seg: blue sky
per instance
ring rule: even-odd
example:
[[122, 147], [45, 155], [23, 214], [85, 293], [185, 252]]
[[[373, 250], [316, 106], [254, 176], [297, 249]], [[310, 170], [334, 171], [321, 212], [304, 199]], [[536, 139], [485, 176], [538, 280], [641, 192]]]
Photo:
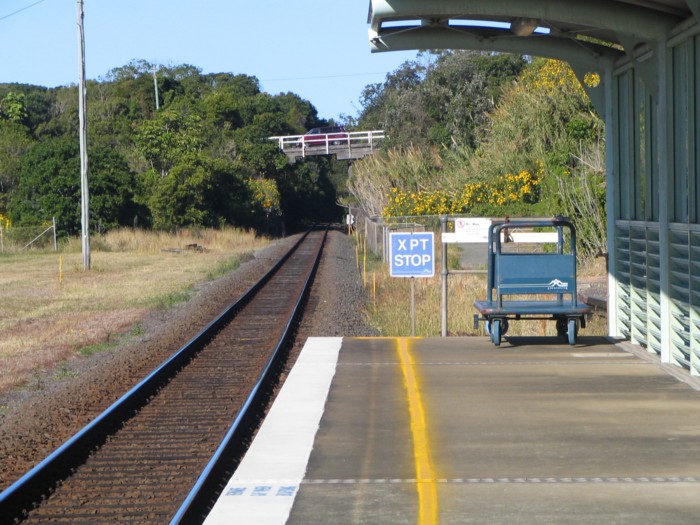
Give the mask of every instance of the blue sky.
[[[122, 66], [136, 58], [159, 64], [190, 64], [201, 68], [204, 73], [221, 72], [242, 73], [255, 76], [260, 80], [263, 90], [272, 94], [291, 91], [310, 101], [323, 118], [336, 118], [342, 114], [355, 116], [359, 108], [359, 98], [364, 85], [383, 81], [386, 73], [394, 70], [403, 62], [416, 56], [416, 52], [370, 53], [367, 35], [368, 0], [85, 0], [86, 71], [88, 79], [98, 79], [114, 68]], [[50, 87], [78, 83], [77, 0], [0, 0], [0, 82], [26, 83]]]

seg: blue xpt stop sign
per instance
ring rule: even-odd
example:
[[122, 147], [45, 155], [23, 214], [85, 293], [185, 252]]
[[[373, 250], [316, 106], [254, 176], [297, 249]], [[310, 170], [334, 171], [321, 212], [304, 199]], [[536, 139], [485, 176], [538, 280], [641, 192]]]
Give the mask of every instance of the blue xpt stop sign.
[[434, 236], [433, 232], [391, 232], [390, 237], [390, 276], [395, 277], [433, 277], [435, 273]]

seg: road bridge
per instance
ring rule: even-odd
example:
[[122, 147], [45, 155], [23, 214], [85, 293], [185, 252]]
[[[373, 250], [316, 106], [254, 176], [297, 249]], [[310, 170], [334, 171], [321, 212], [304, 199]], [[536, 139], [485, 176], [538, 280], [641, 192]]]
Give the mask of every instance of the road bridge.
[[337, 160], [350, 160], [359, 159], [374, 153], [385, 137], [384, 130], [346, 132], [347, 139], [339, 139], [325, 135], [315, 135], [312, 143], [304, 140], [305, 135], [273, 136], [268, 139], [278, 142], [280, 150], [286, 154], [292, 164], [299, 158], [320, 155], [336, 155]]
[[700, 374], [700, 184], [700, 0], [522, 0], [446, 0], [429, 2], [418, 0], [371, 0], [368, 19], [370, 48], [374, 52], [413, 49], [464, 49], [507, 52], [561, 59], [569, 63], [606, 124], [607, 231], [609, 259], [609, 335], [626, 339], [660, 357], [661, 361], [685, 368], [694, 376]]

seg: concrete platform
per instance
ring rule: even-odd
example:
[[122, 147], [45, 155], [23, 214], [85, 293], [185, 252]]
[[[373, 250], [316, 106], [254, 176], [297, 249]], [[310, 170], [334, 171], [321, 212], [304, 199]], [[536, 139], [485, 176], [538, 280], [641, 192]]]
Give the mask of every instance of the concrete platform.
[[463, 524], [622, 523], [687, 524], [700, 522], [700, 392], [670, 374], [651, 359], [644, 359], [600, 338], [581, 337], [575, 347], [557, 344], [554, 338], [511, 338], [495, 348], [485, 337], [416, 339], [372, 338], [366, 339], [310, 338], [250, 450], [205, 523], [287, 524]]

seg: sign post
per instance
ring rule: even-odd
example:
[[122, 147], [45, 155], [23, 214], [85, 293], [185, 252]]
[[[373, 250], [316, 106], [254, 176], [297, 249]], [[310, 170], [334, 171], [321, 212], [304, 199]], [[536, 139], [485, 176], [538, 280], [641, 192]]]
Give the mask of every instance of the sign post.
[[435, 263], [434, 236], [433, 232], [391, 232], [390, 237], [390, 277], [411, 277], [411, 335], [415, 337], [415, 286], [413, 278], [417, 277], [422, 278], [435, 276]]
[[441, 301], [442, 309], [441, 337], [446, 337], [448, 333], [448, 325], [447, 321], [448, 313], [448, 284], [447, 249], [449, 243], [464, 243], [477, 244], [479, 243], [488, 244], [488, 232], [491, 224], [491, 220], [487, 218], [454, 218], [455, 232], [446, 232], [447, 228], [448, 217], [444, 214], [441, 218], [442, 228], [441, 240], [442, 240], [442, 267], [441, 271], [442, 295]]

